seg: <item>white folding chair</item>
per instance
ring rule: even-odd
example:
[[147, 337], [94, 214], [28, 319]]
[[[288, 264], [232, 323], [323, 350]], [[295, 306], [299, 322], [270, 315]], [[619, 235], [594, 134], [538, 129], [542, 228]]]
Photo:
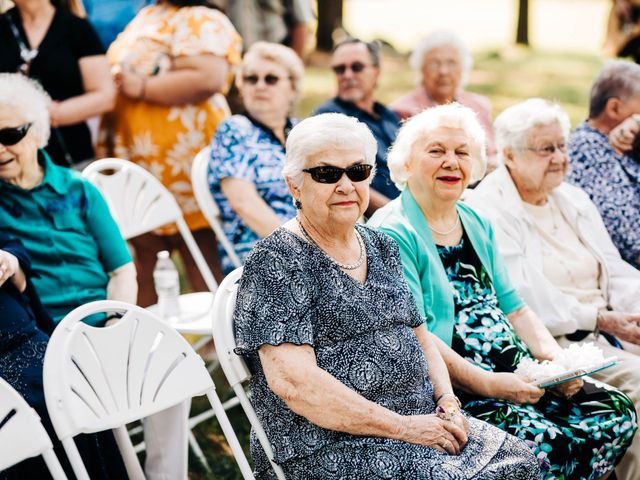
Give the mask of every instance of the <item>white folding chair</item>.
[[197, 154], [192, 163], [191, 172], [191, 181], [196, 200], [200, 209], [210, 225], [216, 236], [218, 242], [221, 244], [229, 258], [235, 267], [240, 267], [242, 264], [233, 247], [223, 230], [220, 217], [220, 211], [211, 193], [207, 179], [209, 159], [211, 151], [210, 147], [206, 147]]
[[[126, 424], [169, 408], [195, 396], [206, 394], [216, 415], [241, 471], [244, 479], [253, 479], [252, 472], [215, 390], [215, 386], [202, 360], [180, 334], [173, 328], [142, 308], [122, 302], [105, 300], [89, 303], [70, 312], [60, 323], [51, 336], [44, 358], [44, 388], [47, 407], [56, 433], [63, 445], [78, 480], [88, 480], [88, 475], [73, 439], [77, 434], [113, 429], [130, 478], [145, 478], [126, 431]], [[101, 328], [93, 327], [81, 321], [87, 317], [99, 313], [116, 311], [122, 313], [122, 318], [113, 325]]]
[[36, 412], [9, 383], [0, 378], [0, 453], [0, 472], [26, 459], [40, 455], [42, 456], [54, 480], [66, 480], [67, 478], [53, 449], [51, 441]]
[[251, 375], [243, 358], [235, 353], [236, 343], [234, 330], [233, 317], [239, 280], [242, 274], [242, 266], [229, 273], [220, 285], [216, 293], [212, 312], [213, 322], [213, 336], [220, 363], [227, 380], [234, 391], [253, 428], [255, 433], [273, 468], [277, 478], [284, 480], [285, 476], [280, 466], [273, 461], [274, 454], [270, 443], [244, 389], [243, 383], [249, 381]]
[[175, 223], [210, 291], [214, 293], [218, 285], [209, 267], [183, 218], [181, 209], [173, 196], [156, 177], [146, 170], [132, 162], [116, 158], [108, 158], [93, 162], [82, 171], [83, 175], [100, 190], [124, 238], [129, 239], [171, 223]]

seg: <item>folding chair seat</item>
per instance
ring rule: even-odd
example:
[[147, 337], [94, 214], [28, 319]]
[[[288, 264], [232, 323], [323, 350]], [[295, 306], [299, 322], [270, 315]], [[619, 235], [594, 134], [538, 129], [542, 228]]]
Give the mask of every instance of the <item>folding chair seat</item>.
[[235, 306], [238, 286], [238, 282], [242, 274], [242, 266], [231, 272], [221, 283], [216, 294], [212, 311], [213, 323], [213, 336], [218, 357], [223, 371], [229, 383], [237, 397], [254, 431], [278, 478], [282, 480], [285, 478], [283, 471], [273, 460], [274, 454], [268, 439], [245, 390], [243, 384], [250, 380], [251, 375], [243, 358], [235, 353], [236, 344], [233, 320], [233, 314]]
[[42, 456], [54, 480], [66, 480], [67, 478], [53, 449], [51, 441], [36, 412], [9, 383], [0, 378], [0, 453], [0, 472], [26, 459], [40, 455]]
[[[88, 480], [87, 472], [73, 440], [75, 435], [113, 429], [130, 478], [145, 478], [126, 431], [126, 424], [169, 408], [195, 396], [206, 394], [216, 415], [244, 478], [253, 479], [250, 467], [216, 393], [212, 379], [202, 360], [176, 330], [145, 309], [122, 302], [104, 300], [89, 303], [73, 310], [60, 323], [51, 336], [44, 358], [44, 386], [46, 403], [55, 430], [64, 447], [78, 480]], [[109, 327], [95, 328], [81, 321], [92, 314], [116, 312], [122, 315], [119, 321]]]

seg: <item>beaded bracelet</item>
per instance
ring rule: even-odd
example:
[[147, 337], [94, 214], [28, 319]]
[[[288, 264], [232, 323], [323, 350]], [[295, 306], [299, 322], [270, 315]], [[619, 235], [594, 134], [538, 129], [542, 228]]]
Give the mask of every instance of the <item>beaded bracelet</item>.
[[456, 395], [454, 393], [450, 392], [446, 392], [442, 394], [436, 399], [436, 404], [438, 404], [443, 397], [448, 396], [453, 398], [457, 404], [460, 409], [462, 405], [460, 401]]

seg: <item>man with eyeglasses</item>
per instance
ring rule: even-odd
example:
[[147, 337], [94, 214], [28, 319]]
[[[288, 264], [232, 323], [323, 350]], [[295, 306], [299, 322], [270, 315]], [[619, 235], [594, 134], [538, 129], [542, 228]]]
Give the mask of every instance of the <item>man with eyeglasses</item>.
[[399, 126], [399, 117], [381, 103], [375, 101], [375, 92], [380, 72], [380, 52], [377, 44], [356, 39], [347, 39], [337, 45], [334, 49], [331, 61], [332, 68], [336, 76], [338, 92], [337, 96], [318, 107], [314, 114], [336, 112], [355, 117], [367, 125], [376, 139], [378, 148], [376, 158], [376, 174], [371, 186], [369, 210], [366, 212], [370, 214], [398, 195], [399, 191], [391, 180], [386, 158], [387, 151], [395, 139]]
[[583, 188], [597, 207], [612, 240], [623, 259], [640, 269], [640, 163], [632, 158], [631, 152], [635, 138], [640, 134], [640, 66], [627, 61], [613, 60], [605, 65], [593, 84], [590, 96], [589, 118], [577, 127], [570, 139], [569, 148], [571, 171], [567, 177], [568, 181]]

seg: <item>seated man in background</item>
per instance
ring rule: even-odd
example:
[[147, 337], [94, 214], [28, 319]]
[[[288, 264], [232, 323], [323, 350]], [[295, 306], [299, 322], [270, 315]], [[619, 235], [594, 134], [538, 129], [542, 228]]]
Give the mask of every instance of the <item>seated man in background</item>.
[[[136, 303], [137, 290], [136, 271], [126, 244], [99, 191], [78, 172], [54, 164], [43, 148], [47, 143], [50, 131], [48, 107], [51, 100], [38, 83], [19, 74], [0, 74], [0, 230], [21, 240], [31, 257], [35, 288], [41, 293], [42, 302], [57, 323], [75, 308], [91, 301], [108, 299]], [[187, 425], [188, 405], [181, 404], [147, 418], [150, 434], [145, 436], [147, 451], [145, 470], [150, 479], [187, 478]], [[95, 316], [88, 322], [101, 327], [106, 318]]]
[[[467, 193], [466, 202], [488, 216], [494, 225], [497, 245], [506, 262], [510, 277], [518, 292], [563, 347], [580, 340], [594, 342], [604, 353], [605, 357], [616, 356], [623, 360], [620, 364], [592, 375], [596, 379], [616, 387], [628, 395], [636, 406], [640, 403], [640, 325], [640, 272], [623, 260], [611, 241], [596, 207], [584, 191], [563, 181], [568, 168], [566, 144], [570, 128], [568, 115], [557, 105], [538, 98], [525, 101], [508, 108], [496, 118], [495, 129], [500, 158], [505, 163], [483, 179], [474, 190]], [[634, 480], [640, 476], [640, 440], [636, 437], [616, 471], [619, 479]], [[609, 333], [626, 342], [624, 350], [614, 347], [604, 338]]]
[[623, 259], [640, 269], [640, 164], [629, 155], [616, 150], [616, 145], [609, 138], [628, 144], [630, 149], [634, 138], [640, 129], [640, 65], [625, 61], [613, 60], [606, 63], [592, 86], [590, 97], [589, 118], [577, 127], [571, 136], [569, 144], [569, 153], [571, 168], [566, 180], [585, 190], [598, 209], [611, 238]]
[[378, 45], [372, 42], [365, 42], [359, 39], [346, 39], [334, 48], [331, 64], [336, 76], [338, 92], [337, 96], [318, 107], [314, 114], [335, 112], [355, 117], [367, 125], [377, 141], [376, 174], [371, 186], [368, 214], [373, 212], [397, 196], [399, 192], [391, 180], [386, 160], [387, 150], [395, 140], [399, 126], [399, 119], [396, 114], [380, 103], [375, 101], [375, 92], [380, 72], [380, 53]]

